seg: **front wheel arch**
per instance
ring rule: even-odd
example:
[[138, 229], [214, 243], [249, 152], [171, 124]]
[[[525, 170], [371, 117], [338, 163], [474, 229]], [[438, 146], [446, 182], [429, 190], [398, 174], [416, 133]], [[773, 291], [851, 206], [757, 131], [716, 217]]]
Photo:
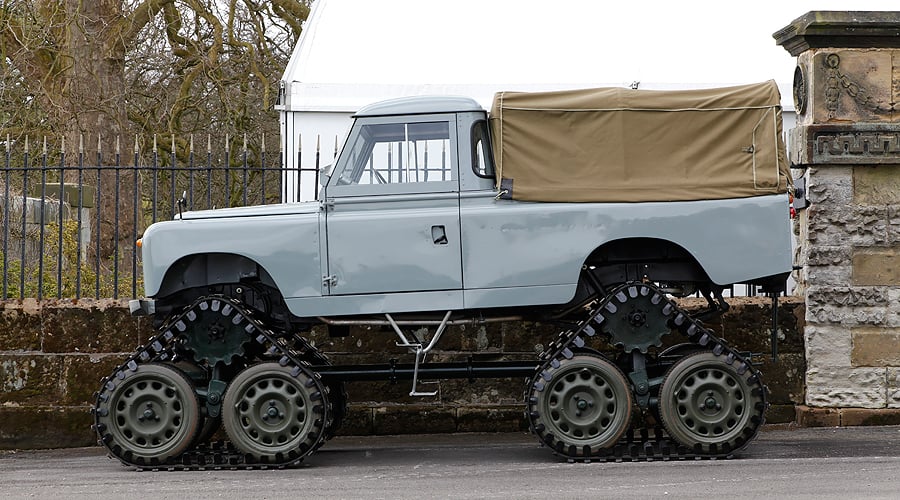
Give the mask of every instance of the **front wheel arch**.
[[265, 268], [253, 260], [242, 255], [227, 253], [206, 253], [185, 256], [180, 258], [167, 269], [156, 296], [165, 297], [184, 290], [199, 287], [248, 282], [259, 283], [277, 290], [277, 285]]
[[222, 295], [238, 299], [248, 307], [262, 314], [267, 320], [287, 324], [298, 320], [290, 312], [286, 304], [282, 293], [269, 273], [260, 265], [251, 259], [237, 254], [215, 253], [217, 254], [198, 254], [182, 257], [168, 269], [157, 294], [155, 322], [160, 324], [171, 314], [204, 295]]

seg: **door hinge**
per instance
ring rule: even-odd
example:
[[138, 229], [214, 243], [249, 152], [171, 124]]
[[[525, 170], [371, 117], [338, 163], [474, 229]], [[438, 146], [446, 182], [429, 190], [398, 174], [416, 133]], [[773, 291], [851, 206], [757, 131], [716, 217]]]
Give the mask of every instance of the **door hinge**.
[[330, 289], [331, 288], [336, 286], [337, 284], [337, 277], [334, 275], [329, 275], [327, 276], [323, 276], [323, 281], [322, 279], [323, 286]]
[[320, 211], [326, 211], [333, 210], [335, 206], [335, 203], [333, 199], [326, 199], [328, 200], [321, 201], [320, 204]]

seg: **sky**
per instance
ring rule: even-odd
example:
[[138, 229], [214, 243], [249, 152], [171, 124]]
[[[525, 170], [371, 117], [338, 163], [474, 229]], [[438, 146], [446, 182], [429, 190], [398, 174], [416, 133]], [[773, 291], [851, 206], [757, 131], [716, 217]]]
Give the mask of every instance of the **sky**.
[[363, 83], [392, 84], [451, 83], [457, 84], [519, 82], [537, 83], [629, 84], [636, 81], [651, 86], [655, 83], [712, 84], [747, 83], [772, 79], [788, 84], [792, 77], [796, 59], [775, 43], [772, 34], [811, 10], [900, 10], [900, 0], [752, 0], [744, 3], [725, 0], [640, 0], [316, 0], [324, 3], [317, 27], [304, 31], [312, 50], [305, 54], [290, 80], [320, 83]]

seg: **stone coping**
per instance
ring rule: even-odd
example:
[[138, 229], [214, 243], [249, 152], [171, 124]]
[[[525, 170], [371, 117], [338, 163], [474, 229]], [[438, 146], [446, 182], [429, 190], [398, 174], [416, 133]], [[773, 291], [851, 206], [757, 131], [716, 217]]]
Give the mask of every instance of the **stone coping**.
[[900, 48], [900, 11], [809, 11], [784, 28], [773, 34], [777, 44], [782, 46], [793, 56], [797, 56], [801, 53], [812, 48], [836, 47], [845, 48]]

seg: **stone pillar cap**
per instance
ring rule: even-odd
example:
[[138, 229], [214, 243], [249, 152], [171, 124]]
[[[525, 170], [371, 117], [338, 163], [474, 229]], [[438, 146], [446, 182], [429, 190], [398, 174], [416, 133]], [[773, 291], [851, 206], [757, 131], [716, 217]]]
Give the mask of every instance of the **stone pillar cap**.
[[773, 34], [777, 44], [783, 46], [793, 57], [805, 51], [814, 48], [900, 48], [900, 11], [811, 11], [794, 20], [790, 25]]

